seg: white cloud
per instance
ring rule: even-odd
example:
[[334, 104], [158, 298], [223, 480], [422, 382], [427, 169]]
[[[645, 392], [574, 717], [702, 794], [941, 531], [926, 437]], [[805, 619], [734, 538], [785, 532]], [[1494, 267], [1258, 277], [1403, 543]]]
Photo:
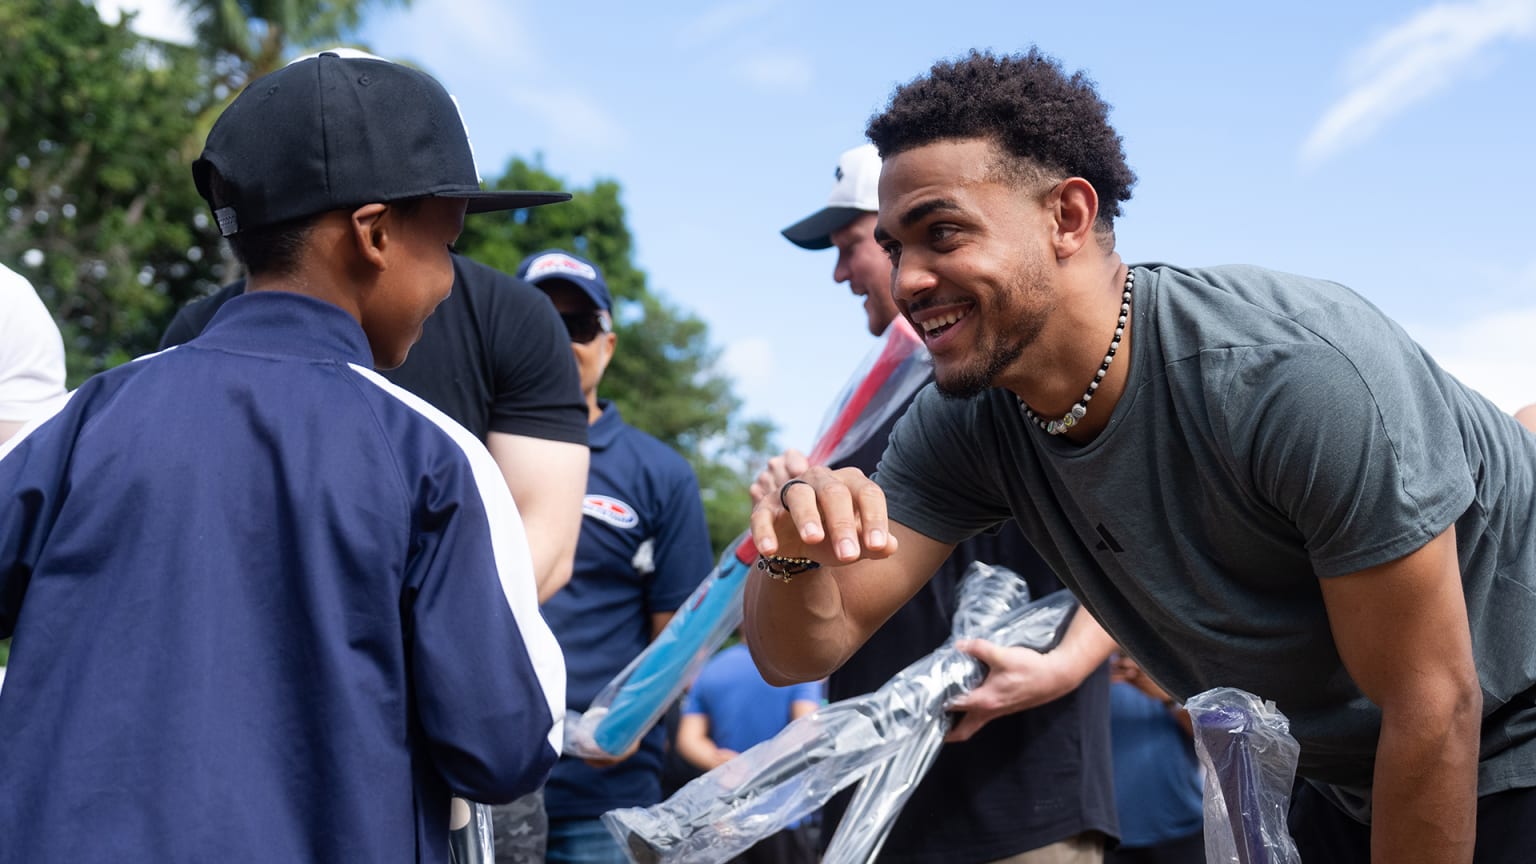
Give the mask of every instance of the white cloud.
[[367, 35], [372, 48], [387, 58], [416, 63], [440, 80], [459, 100], [476, 149], [477, 164], [486, 178], [502, 171], [511, 149], [541, 148], [609, 152], [628, 141], [622, 125], [600, 96], [574, 84], [564, 70], [575, 61], [571, 52], [538, 30], [538, 18], [528, 0], [418, 0], [408, 8], [380, 8], [369, 20]]
[[764, 89], [802, 91], [808, 89], [813, 79], [813, 69], [810, 61], [802, 56], [764, 54], [747, 58], [737, 64], [734, 71], [740, 77], [751, 84]]
[[1410, 332], [1447, 371], [1491, 400], [1503, 410], [1512, 412], [1525, 405], [1536, 403], [1536, 353], [1530, 350], [1531, 333], [1536, 332], [1536, 306], [1505, 311], [1452, 326], [1431, 325], [1407, 326]]
[[1301, 158], [1304, 163], [1316, 163], [1366, 139], [1397, 114], [1447, 88], [1466, 72], [1487, 47], [1502, 40], [1518, 41], [1536, 36], [1536, 0], [1478, 0], [1460, 3], [1442, 3], [1423, 10], [1359, 50], [1349, 64], [1350, 91], [1327, 110], [1302, 146]]
[[501, 95], [508, 103], [528, 113], [550, 129], [551, 146], [579, 146], [608, 151], [622, 148], [627, 139], [622, 126], [600, 103], [586, 94], [572, 88], [526, 83], [507, 87]]
[[451, 0], [451, 2], [419, 2], [408, 10], [409, 20], [415, 35], [429, 35], [439, 49], [433, 53], [442, 56], [494, 58], [493, 65], [483, 71], [492, 74], [506, 74], [509, 70], [530, 71], [542, 67], [541, 44], [532, 32], [528, 20], [527, 3], [520, 0]]
[[431, 60], [428, 70], [440, 76], [462, 100], [476, 143], [484, 147], [479, 167], [490, 176], [501, 169], [498, 145], [519, 139], [515, 127], [544, 127], [550, 149], [578, 146], [610, 151], [628, 140], [620, 123], [599, 98], [561, 80], [560, 66], [569, 62], [569, 54], [534, 31], [534, 17], [526, 0], [460, 0], [428, 2], [420, 0], [386, 31], [388, 40]]
[[762, 50], [764, 38], [760, 27], [754, 28], [757, 22], [773, 14], [782, 6], [781, 0], [732, 0], [711, 7], [702, 14], [684, 23], [678, 32], [677, 41], [681, 47], [697, 50], [708, 47], [721, 56], [721, 66], [728, 69], [731, 76], [761, 90], [801, 92], [808, 89], [813, 79], [813, 68], [809, 59], [799, 54]]
[[137, 16], [132, 23], [132, 29], [141, 36], [189, 46], [195, 41], [189, 16], [174, 0], [96, 0], [96, 7], [103, 20], [114, 24], [119, 21], [123, 13], [137, 11]]
[[678, 34], [678, 43], [685, 46], [693, 46], [713, 41], [741, 27], [748, 22], [766, 15], [779, 6], [778, 0], [735, 0], [716, 5], [683, 25]]

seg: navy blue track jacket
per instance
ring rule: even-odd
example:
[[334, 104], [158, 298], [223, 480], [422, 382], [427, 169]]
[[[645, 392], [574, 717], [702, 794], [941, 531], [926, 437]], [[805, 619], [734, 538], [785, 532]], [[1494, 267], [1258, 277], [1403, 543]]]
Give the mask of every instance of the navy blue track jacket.
[[0, 694], [0, 861], [446, 862], [450, 790], [478, 801], [502, 802], [540, 786], [558, 754], [565, 698], [563, 660], [538, 611], [525, 536], [501, 474], [480, 442], [434, 409], [372, 373], [369, 345], [356, 321], [336, 307], [295, 293], [255, 292], [227, 303], [200, 339], [94, 377], [55, 415], [0, 460], [0, 636], [15, 634], [7, 676]]

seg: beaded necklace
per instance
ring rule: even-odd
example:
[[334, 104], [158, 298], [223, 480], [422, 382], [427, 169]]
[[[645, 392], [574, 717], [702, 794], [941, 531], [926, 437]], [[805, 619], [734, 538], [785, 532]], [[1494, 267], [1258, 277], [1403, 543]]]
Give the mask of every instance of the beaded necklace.
[[1048, 434], [1059, 435], [1074, 427], [1086, 414], [1088, 406], [1115, 356], [1124, 333], [1131, 307], [1131, 300], [1134, 277], [1133, 271], [1128, 267], [1123, 293], [1120, 313], [1113, 337], [1104, 360], [1081, 398], [1059, 419], [1047, 421], [1038, 417], [1022, 398], [1018, 398], [1020, 409], [1026, 418]]

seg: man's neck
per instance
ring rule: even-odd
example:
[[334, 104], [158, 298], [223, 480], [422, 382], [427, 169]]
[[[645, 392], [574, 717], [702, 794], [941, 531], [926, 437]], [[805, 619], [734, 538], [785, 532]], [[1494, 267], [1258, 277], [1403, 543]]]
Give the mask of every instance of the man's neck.
[[[1013, 392], [1045, 423], [1062, 419], [1079, 403], [1087, 410], [1061, 436], [1082, 444], [1093, 439], [1105, 426], [1126, 385], [1132, 339], [1130, 315], [1128, 314], [1111, 362], [1100, 378], [1098, 374], [1114, 340], [1122, 312], [1128, 267], [1122, 264], [1118, 255], [1112, 252], [1087, 280], [1076, 287], [1069, 285], [1059, 293], [1058, 304], [1040, 337], [1013, 365], [1020, 373], [1005, 386]], [[1136, 295], [1132, 290], [1132, 309]]]

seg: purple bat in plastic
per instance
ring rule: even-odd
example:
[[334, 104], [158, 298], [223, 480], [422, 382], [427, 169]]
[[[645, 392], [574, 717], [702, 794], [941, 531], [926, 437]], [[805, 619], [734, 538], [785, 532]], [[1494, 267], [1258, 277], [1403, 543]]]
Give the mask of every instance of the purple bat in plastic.
[[1270, 703], [1238, 688], [1213, 688], [1186, 701], [1194, 730], [1197, 755], [1206, 769], [1204, 803], [1207, 864], [1300, 864], [1300, 857], [1287, 828], [1288, 803], [1299, 755], [1299, 745], [1289, 733], [1289, 720]]

